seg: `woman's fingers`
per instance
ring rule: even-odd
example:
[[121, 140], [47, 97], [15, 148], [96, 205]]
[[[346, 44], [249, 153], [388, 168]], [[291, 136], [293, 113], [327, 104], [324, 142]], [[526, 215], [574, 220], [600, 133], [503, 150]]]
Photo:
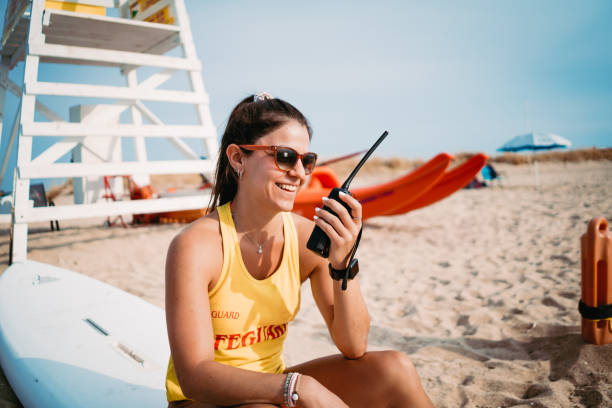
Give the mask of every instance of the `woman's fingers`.
[[351, 207], [351, 213], [353, 220], [357, 219], [361, 222], [362, 214], [362, 207], [358, 200], [357, 200], [353, 197], [350, 195], [343, 192], [339, 192], [340, 199], [341, 199]]
[[[346, 202], [350, 199], [351, 213], [344, 207], [342, 203], [332, 199], [324, 199], [324, 205], [328, 207], [335, 212], [342, 223], [352, 234], [356, 234], [361, 227], [361, 207], [358, 201], [346, 194]], [[341, 200], [345, 198], [341, 196]]]
[[[332, 241], [339, 241], [344, 239], [338, 234], [335, 228], [330, 225], [330, 221], [333, 223], [338, 222], [339, 224], [339, 220], [334, 216], [326, 211], [318, 209], [321, 211], [317, 211], [317, 215], [315, 215], [314, 221], [316, 225], [320, 227], [326, 234], [330, 239]], [[335, 218], [336, 220], [332, 220], [328, 221], [329, 217]]]
[[[326, 208], [317, 208], [316, 211], [315, 223], [324, 231], [331, 241], [330, 262], [334, 262], [338, 265], [345, 261], [352, 248], [362, 226], [361, 219], [361, 204], [355, 199], [347, 194], [342, 193], [339, 200], [324, 198], [323, 203]], [[344, 205], [345, 202], [350, 209], [350, 213]]]
[[[346, 221], [344, 221], [337, 216], [324, 209], [318, 208], [316, 210], [316, 214], [329, 224], [342, 239], [349, 241], [352, 239], [353, 232], [353, 228], [349, 225], [345, 224]], [[343, 218], [350, 218], [347, 214]]]

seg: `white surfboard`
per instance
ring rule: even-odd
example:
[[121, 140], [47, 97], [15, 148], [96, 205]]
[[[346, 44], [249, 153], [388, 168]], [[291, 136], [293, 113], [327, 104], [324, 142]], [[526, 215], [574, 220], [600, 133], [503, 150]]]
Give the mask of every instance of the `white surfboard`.
[[80, 274], [56, 267], [32, 261], [13, 264], [0, 277], [0, 363], [13, 389], [26, 408], [97, 407], [167, 407], [164, 383], [169, 354], [165, 317], [163, 310], [119, 289]]

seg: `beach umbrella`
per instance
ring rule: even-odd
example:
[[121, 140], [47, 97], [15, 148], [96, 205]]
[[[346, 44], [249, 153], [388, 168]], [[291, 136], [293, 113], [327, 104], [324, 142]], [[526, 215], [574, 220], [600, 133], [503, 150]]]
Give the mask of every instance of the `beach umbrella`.
[[556, 148], [565, 148], [571, 146], [571, 142], [563, 137], [554, 134], [531, 133], [516, 136], [504, 144], [498, 151], [511, 152], [515, 152], [527, 150], [533, 151], [540, 150], [548, 150]]
[[557, 148], [566, 148], [571, 146], [571, 142], [568, 140], [558, 135], [553, 134], [535, 133], [530, 133], [516, 136], [496, 150], [506, 152], [532, 151], [533, 155], [533, 162], [536, 181], [536, 185], [539, 186], [539, 177], [535, 152], [539, 150], [549, 150]]

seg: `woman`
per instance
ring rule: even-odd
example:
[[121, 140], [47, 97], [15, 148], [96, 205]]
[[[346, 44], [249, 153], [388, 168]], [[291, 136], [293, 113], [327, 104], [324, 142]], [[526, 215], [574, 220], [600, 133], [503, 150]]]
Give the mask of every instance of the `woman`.
[[[337, 213], [339, 218], [320, 208], [314, 221], [291, 213], [296, 194], [316, 164], [316, 154], [308, 152], [312, 132], [305, 117], [291, 104], [263, 93], [242, 100], [231, 113], [221, 144], [210, 213], [192, 224], [175, 237], [169, 248], [166, 267], [166, 313], [171, 352], [166, 384], [169, 407], [205, 407], [228, 406], [255, 407], [389, 407], [432, 406], [409, 359], [400, 352], [366, 352], [369, 316], [356, 278], [349, 281], [345, 292], [330, 276], [330, 266], [336, 270], [345, 270], [361, 226], [361, 205], [347, 194], [341, 198], [351, 207], [351, 214], [338, 202], [324, 199], [323, 203]], [[300, 284], [309, 278], [314, 299], [341, 354], [322, 358], [288, 368], [282, 362], [282, 347], [288, 324], [299, 310]], [[325, 259], [306, 248], [306, 243], [316, 223], [331, 239], [329, 259]]]

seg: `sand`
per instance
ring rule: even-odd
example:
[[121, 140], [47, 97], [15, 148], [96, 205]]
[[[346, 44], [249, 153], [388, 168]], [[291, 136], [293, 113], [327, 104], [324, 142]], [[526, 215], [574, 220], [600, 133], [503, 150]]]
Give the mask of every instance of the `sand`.
[[[410, 355], [436, 407], [612, 407], [612, 345], [594, 346], [582, 341], [577, 306], [580, 295], [580, 238], [591, 218], [601, 215], [612, 222], [612, 161], [561, 164], [540, 163], [541, 187], [537, 188], [529, 166], [498, 165], [504, 176], [501, 185], [475, 190], [462, 190], [434, 205], [404, 215], [367, 220], [358, 254], [361, 266], [360, 280], [371, 316], [370, 349], [399, 349]], [[163, 308], [164, 304], [164, 263], [166, 246], [182, 226], [170, 225], [128, 228], [103, 228], [101, 219], [62, 222], [60, 232], [50, 232], [47, 223], [32, 225], [29, 242], [29, 258], [78, 271], [116, 286]], [[302, 309], [290, 328], [284, 356], [288, 365], [336, 352], [307, 285], [303, 286]], [[8, 226], [0, 224], [0, 270], [5, 269], [8, 258]], [[4, 380], [0, 378], [0, 407], [20, 406]], [[365, 184], [383, 180], [371, 174], [355, 182]]]

